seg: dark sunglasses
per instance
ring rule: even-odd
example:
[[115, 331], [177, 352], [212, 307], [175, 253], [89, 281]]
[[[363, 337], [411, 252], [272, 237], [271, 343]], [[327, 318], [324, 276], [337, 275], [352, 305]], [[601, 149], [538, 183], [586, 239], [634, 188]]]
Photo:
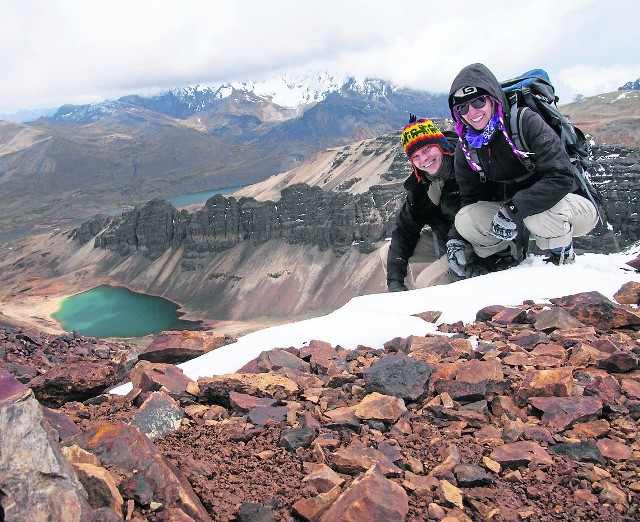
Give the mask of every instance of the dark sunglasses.
[[471, 105], [474, 109], [480, 109], [484, 107], [487, 101], [488, 96], [484, 95], [471, 100], [471, 101], [456, 105], [455, 104], [453, 108], [455, 112], [461, 116], [463, 116], [467, 114]]

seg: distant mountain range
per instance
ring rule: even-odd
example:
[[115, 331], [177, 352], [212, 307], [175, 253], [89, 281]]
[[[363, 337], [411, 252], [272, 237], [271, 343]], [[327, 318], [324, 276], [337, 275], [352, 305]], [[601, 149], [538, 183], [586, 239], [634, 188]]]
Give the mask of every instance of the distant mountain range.
[[177, 89], [147, 97], [132, 95], [115, 100], [85, 105], [63, 105], [52, 115], [28, 123], [0, 122], [0, 187], [8, 198], [0, 213], [0, 232], [24, 233], [34, 225], [68, 220], [79, 222], [99, 211], [136, 205], [154, 198], [231, 186], [251, 184], [290, 169], [320, 150], [378, 136], [401, 128], [408, 120], [410, 112], [431, 117], [443, 117], [448, 113], [446, 95], [400, 88], [380, 79], [341, 78], [324, 73], [295, 78], [285, 76], [262, 83], [244, 83]]

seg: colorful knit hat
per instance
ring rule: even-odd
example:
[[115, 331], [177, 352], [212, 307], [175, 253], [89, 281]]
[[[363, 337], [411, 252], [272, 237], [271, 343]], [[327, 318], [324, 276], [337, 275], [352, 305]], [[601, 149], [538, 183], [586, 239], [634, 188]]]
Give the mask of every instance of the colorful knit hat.
[[454, 155], [455, 147], [451, 144], [435, 124], [430, 119], [425, 119], [415, 120], [415, 116], [411, 115], [410, 123], [403, 128], [401, 139], [402, 145], [407, 156], [411, 159], [414, 153], [425, 146], [434, 145], [438, 146], [443, 153], [449, 155]]

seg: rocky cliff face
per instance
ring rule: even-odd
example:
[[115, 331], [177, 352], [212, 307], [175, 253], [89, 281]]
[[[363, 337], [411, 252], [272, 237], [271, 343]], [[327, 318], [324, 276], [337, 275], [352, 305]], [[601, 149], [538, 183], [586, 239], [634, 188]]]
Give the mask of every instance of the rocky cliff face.
[[[284, 189], [279, 202], [267, 201], [261, 202], [249, 197], [236, 198], [217, 195], [209, 199], [203, 208], [193, 213], [177, 210], [165, 200], [153, 200], [145, 205], [124, 213], [110, 221], [104, 231], [95, 238], [95, 246], [128, 255], [138, 251], [150, 259], [158, 259], [167, 249], [184, 247], [185, 251], [182, 268], [188, 270], [196, 268], [194, 260], [201, 254], [222, 252], [243, 241], [257, 245], [273, 239], [282, 239], [291, 244], [308, 244], [318, 246], [321, 250], [332, 249], [338, 253], [356, 244], [363, 253], [372, 252], [372, 244], [388, 236], [393, 228], [393, 216], [401, 202], [401, 189], [395, 185], [374, 187], [364, 194], [356, 195], [327, 191], [304, 184], [296, 184]], [[83, 224], [76, 234], [78, 240], [85, 243], [89, 238], [88, 231], [95, 230], [97, 224], [104, 223], [104, 217], [98, 217]]]
[[[154, 200], [114, 218], [95, 240], [95, 246], [127, 255], [137, 251], [151, 259], [159, 258], [167, 249], [185, 248], [181, 265], [184, 270], [198, 269], [198, 256], [225, 251], [245, 240], [256, 246], [272, 239], [282, 239], [291, 244], [310, 244], [339, 253], [356, 244], [362, 253], [371, 252], [375, 243], [389, 236], [394, 226], [394, 217], [403, 201], [403, 191], [399, 182], [372, 186], [364, 193], [354, 194], [347, 192], [362, 179], [355, 174], [330, 190], [302, 183], [296, 183], [282, 188], [279, 201], [259, 201], [251, 197], [227, 197], [217, 195], [209, 199], [203, 208], [194, 212], [180, 211], [164, 200]], [[592, 174], [592, 179], [604, 198], [609, 220], [616, 237], [601, 230], [578, 242], [580, 247], [590, 251], [606, 252], [627, 246], [640, 239], [640, 206], [637, 183], [640, 172], [638, 152], [614, 146], [594, 149], [600, 168]], [[81, 243], [89, 240], [89, 234], [105, 224], [105, 217], [98, 217], [85, 223], [76, 234]], [[407, 170], [399, 168], [395, 156], [383, 178], [394, 179], [406, 176]], [[361, 155], [389, 153], [387, 148], [361, 151]], [[338, 153], [332, 164], [348, 162], [348, 156]], [[324, 180], [331, 178], [331, 171]]]

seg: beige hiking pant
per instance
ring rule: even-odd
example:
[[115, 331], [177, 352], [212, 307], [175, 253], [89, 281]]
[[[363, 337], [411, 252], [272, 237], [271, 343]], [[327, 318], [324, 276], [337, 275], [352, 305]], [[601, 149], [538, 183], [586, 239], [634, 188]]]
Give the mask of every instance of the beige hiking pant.
[[[546, 211], [524, 218], [524, 225], [530, 233], [530, 238], [535, 240], [538, 247], [543, 250], [568, 246], [573, 238], [588, 234], [596, 225], [598, 217], [595, 207], [587, 198], [571, 193], [566, 196], [555, 205]], [[504, 241], [492, 236], [489, 232], [491, 221], [505, 202], [492, 202], [481, 201], [464, 207], [456, 214], [455, 225], [457, 230], [473, 247], [478, 256], [484, 258], [501, 251], [512, 245], [513, 241]]]
[[[452, 280], [448, 272], [449, 266], [445, 252], [440, 252], [442, 255], [438, 258], [436, 254], [433, 236], [431, 228], [427, 226], [422, 229], [420, 238], [412, 255], [409, 261], [407, 272], [404, 282], [407, 288], [411, 290], [419, 288], [425, 288], [431, 286], [450, 283]], [[387, 264], [387, 258], [391, 242], [387, 241], [380, 249], [379, 253], [383, 268], [386, 282]]]

